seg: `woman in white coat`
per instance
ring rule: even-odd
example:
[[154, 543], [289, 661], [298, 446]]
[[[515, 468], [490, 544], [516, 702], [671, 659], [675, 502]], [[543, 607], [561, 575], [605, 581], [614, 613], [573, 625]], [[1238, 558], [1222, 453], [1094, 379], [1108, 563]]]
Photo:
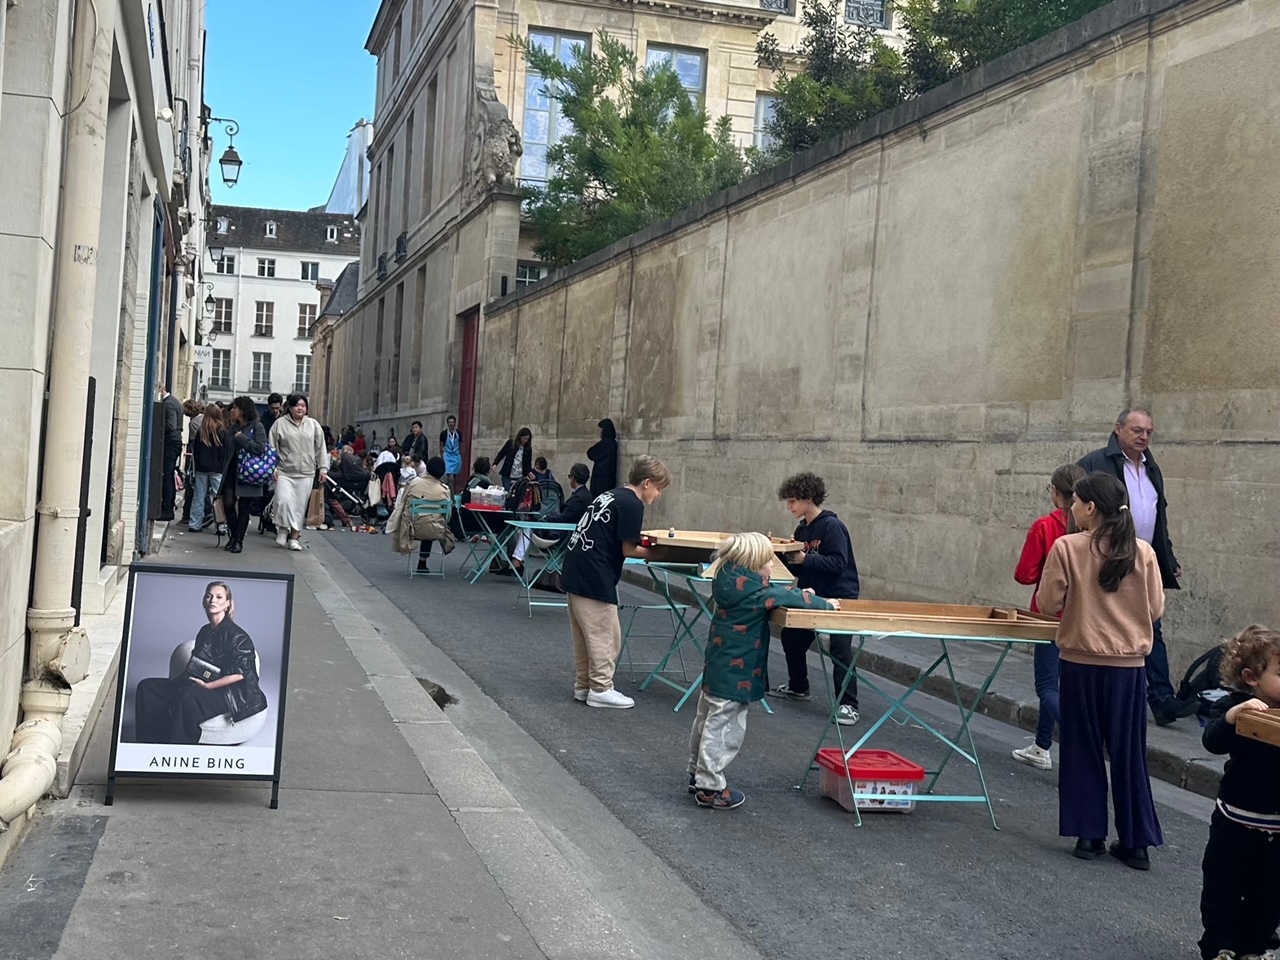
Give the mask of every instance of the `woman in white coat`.
[[286, 412], [272, 424], [269, 440], [281, 459], [276, 471], [276, 491], [274, 501], [274, 520], [278, 529], [276, 541], [279, 546], [301, 551], [300, 536], [304, 525], [310, 494], [318, 474], [322, 485], [326, 477], [329, 460], [321, 425], [308, 415], [308, 402], [306, 396], [292, 393], [286, 400]]

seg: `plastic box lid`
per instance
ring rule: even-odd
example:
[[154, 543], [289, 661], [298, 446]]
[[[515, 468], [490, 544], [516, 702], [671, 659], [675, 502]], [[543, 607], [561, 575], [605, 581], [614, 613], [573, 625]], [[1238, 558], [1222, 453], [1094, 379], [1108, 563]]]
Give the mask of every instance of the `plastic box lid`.
[[[926, 775], [923, 767], [891, 751], [871, 749], [856, 751], [848, 763], [848, 776], [858, 780], [901, 781], [922, 781]], [[842, 775], [846, 774], [846, 765], [843, 752], [838, 748], [821, 748], [818, 753], [817, 761], [820, 766]]]

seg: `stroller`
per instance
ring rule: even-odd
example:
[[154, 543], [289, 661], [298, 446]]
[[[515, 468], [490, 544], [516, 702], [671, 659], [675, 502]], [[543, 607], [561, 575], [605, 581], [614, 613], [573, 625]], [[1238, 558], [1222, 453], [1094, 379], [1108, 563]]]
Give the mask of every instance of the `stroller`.
[[337, 481], [326, 475], [326, 481], [329, 486], [329, 496], [338, 502], [353, 521], [358, 522], [371, 529], [384, 530], [390, 512], [385, 504], [370, 505], [367, 489], [354, 489]]

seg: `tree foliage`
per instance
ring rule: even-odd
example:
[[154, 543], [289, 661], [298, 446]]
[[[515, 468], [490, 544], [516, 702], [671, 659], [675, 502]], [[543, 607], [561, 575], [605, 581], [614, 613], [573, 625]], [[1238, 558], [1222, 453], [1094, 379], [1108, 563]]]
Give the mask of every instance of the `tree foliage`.
[[547, 150], [548, 179], [544, 187], [526, 185], [522, 190], [525, 213], [537, 233], [536, 252], [541, 259], [556, 265], [567, 264], [681, 210], [742, 179], [746, 168], [744, 155], [733, 140], [727, 116], [710, 129], [704, 106], [692, 99], [669, 64], [640, 69], [635, 52], [603, 31], [593, 53], [577, 46], [570, 64], [518, 37], [509, 38], [529, 63], [529, 83], [543, 82], [548, 97], [559, 105], [564, 135]]
[[844, 23], [842, 0], [811, 0], [800, 13], [806, 36], [798, 50], [800, 73], [787, 73], [787, 58], [772, 34], [764, 34], [756, 48], [759, 62], [774, 71], [777, 96], [774, 115], [766, 127], [774, 144], [758, 165], [772, 164], [853, 127], [862, 121], [1082, 17], [1110, 0], [902, 0], [896, 7], [907, 40], [901, 53], [889, 46], [872, 28]]

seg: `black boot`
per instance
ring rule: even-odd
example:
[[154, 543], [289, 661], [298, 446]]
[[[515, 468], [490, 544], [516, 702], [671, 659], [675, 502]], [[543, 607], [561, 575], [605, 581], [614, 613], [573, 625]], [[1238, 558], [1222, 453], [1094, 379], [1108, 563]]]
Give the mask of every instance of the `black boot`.
[[1105, 855], [1106, 851], [1105, 840], [1091, 840], [1082, 838], [1077, 840], [1073, 853], [1075, 857], [1088, 860], [1096, 859]]
[[238, 539], [231, 542], [228, 547], [229, 553], [238, 554], [242, 552], [243, 546], [243, 541]]

